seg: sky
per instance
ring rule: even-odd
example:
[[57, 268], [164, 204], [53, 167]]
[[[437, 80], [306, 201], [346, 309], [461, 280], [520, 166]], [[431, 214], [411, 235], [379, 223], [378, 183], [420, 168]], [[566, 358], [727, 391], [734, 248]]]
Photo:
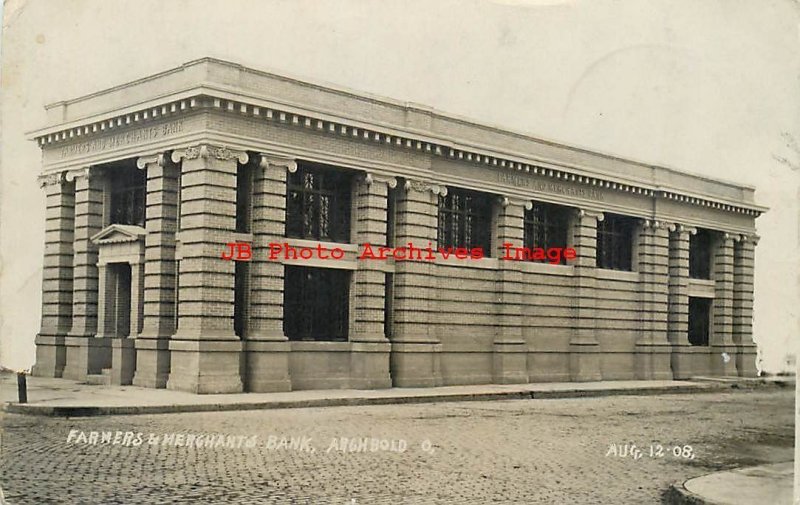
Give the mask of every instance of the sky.
[[5, 0], [0, 54], [2, 87], [0, 181], [0, 364], [20, 370], [32, 366], [39, 320], [45, 198], [35, 179], [40, 167], [40, 150], [24, 134], [46, 124], [44, 104], [83, 95], [171, 68], [200, 57], [213, 56], [252, 67], [434, 107], [439, 110], [543, 138], [685, 171], [756, 186], [756, 202], [771, 208], [758, 221], [754, 330], [763, 371], [776, 372], [788, 369], [787, 355], [796, 351], [800, 327], [800, 149], [791, 141], [799, 139], [800, 2], [793, 0], [474, 0], [333, 1], [285, 0]]

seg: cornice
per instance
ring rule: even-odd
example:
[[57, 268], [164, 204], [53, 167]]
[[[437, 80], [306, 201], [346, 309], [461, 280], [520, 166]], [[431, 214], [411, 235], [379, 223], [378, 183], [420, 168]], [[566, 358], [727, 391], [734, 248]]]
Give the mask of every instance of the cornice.
[[[38, 134], [33, 137], [42, 148], [60, 145], [78, 139], [90, 139], [113, 130], [122, 130], [129, 127], [146, 125], [156, 121], [184, 116], [197, 111], [214, 111], [266, 121], [285, 127], [310, 130], [323, 134], [395, 149], [415, 151], [431, 156], [507, 172], [531, 174], [572, 183], [651, 198], [657, 198], [758, 217], [767, 208], [753, 204], [729, 201], [722, 198], [698, 195], [632, 180], [615, 180], [613, 176], [599, 174], [587, 175], [583, 170], [568, 166], [552, 167], [552, 161], [543, 161], [514, 154], [502, 153], [495, 149], [464, 145], [448, 140], [377, 125], [362, 126], [356, 121], [334, 118], [326, 114], [295, 112], [275, 107], [266, 107], [231, 99], [210, 95], [206, 88], [205, 93], [189, 98], [167, 99], [164, 103], [139, 110], [87, 122], [61, 130]], [[195, 155], [187, 150], [190, 156]]]

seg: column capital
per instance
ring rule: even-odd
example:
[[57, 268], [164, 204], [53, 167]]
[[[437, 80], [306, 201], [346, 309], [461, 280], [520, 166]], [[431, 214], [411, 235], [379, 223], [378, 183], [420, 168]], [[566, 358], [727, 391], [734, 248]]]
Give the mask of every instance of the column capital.
[[414, 191], [422, 192], [431, 191], [435, 195], [446, 196], [448, 192], [447, 186], [437, 184], [429, 181], [424, 181], [409, 179], [407, 179], [405, 183], [404, 188], [407, 192], [413, 189]]
[[64, 178], [66, 182], [71, 182], [79, 178], [83, 178], [90, 179], [97, 175], [97, 171], [92, 169], [93, 168], [88, 166], [83, 168], [73, 169], [69, 170], [64, 173]]
[[677, 226], [673, 223], [669, 223], [661, 221], [654, 219], [642, 219], [642, 225], [644, 229], [654, 229], [652, 230], [666, 229], [670, 231], [675, 231]]
[[260, 153], [259, 165], [262, 169], [266, 170], [272, 167], [282, 167], [290, 173], [295, 173], [297, 170], [297, 163], [295, 159], [278, 156], [266, 153]]
[[44, 187], [58, 184], [62, 184], [65, 180], [65, 172], [55, 172], [57, 173], [44, 174], [38, 175], [37, 179], [40, 188], [44, 188]]
[[381, 174], [374, 174], [370, 172], [364, 172], [362, 180], [367, 186], [371, 185], [375, 182], [382, 183], [386, 184], [389, 188], [393, 189], [397, 187], [397, 180], [395, 177]]
[[504, 196], [499, 196], [498, 200], [501, 206], [504, 208], [508, 207], [509, 205], [520, 206], [524, 207], [526, 210], [530, 210], [533, 208], [533, 204], [531, 200], [514, 197]]
[[604, 219], [604, 212], [600, 211], [588, 209], [583, 209], [579, 208], [575, 210], [577, 217], [581, 218], [586, 217], [591, 217], [595, 218], [598, 222], [602, 222]]
[[167, 162], [166, 157], [164, 153], [158, 153], [153, 155], [143, 156], [137, 158], [136, 165], [138, 169], [145, 169], [148, 165], [157, 164], [158, 166], [165, 167]]
[[698, 228], [678, 223], [674, 224], [674, 230], [670, 230], [676, 232], [680, 234], [686, 234], [697, 235], [697, 229]]
[[177, 163], [184, 159], [190, 160], [200, 158], [206, 159], [211, 158], [225, 161], [236, 158], [240, 164], [246, 164], [249, 160], [248, 154], [244, 151], [230, 149], [226, 146], [222, 146], [209, 144], [200, 144], [196, 146], [191, 146], [184, 149], [178, 149], [173, 151], [171, 156], [172, 161]]
[[738, 235], [738, 238], [735, 238], [736, 241], [744, 243], [752, 243], [754, 246], [757, 245], [761, 237], [754, 233], [750, 234], [744, 234]]

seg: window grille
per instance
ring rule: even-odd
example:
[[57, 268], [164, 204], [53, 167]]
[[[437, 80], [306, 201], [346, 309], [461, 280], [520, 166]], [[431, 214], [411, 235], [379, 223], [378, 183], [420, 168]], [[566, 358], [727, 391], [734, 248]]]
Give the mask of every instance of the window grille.
[[291, 340], [336, 341], [346, 341], [348, 337], [348, 321], [350, 272], [346, 270], [302, 267], [286, 266], [284, 278], [284, 333]]
[[491, 195], [462, 189], [453, 189], [445, 196], [439, 196], [438, 217], [438, 231], [437, 238], [439, 247], [444, 248], [450, 247], [457, 248], [481, 248], [486, 256], [491, 256], [491, 239], [492, 205]]
[[352, 178], [351, 174], [330, 168], [317, 167], [306, 164], [299, 164], [297, 171], [288, 175], [287, 185], [286, 237], [345, 243], [350, 242], [351, 184]]
[[598, 268], [631, 271], [632, 267], [632, 256], [634, 233], [636, 226], [636, 220], [630, 217], [611, 214], [606, 214], [604, 220], [597, 223], [597, 243], [596, 256]]

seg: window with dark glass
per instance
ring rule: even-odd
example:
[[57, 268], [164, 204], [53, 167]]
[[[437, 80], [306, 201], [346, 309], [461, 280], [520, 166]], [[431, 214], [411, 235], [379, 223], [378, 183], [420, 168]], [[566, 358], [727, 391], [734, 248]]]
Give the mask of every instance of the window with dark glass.
[[[535, 202], [532, 209], [524, 211], [524, 247], [531, 249], [538, 248], [566, 248], [567, 244], [568, 229], [570, 220], [570, 208], [553, 204]], [[543, 259], [534, 261], [548, 262], [551, 260]], [[561, 264], [566, 264], [566, 259], [562, 257]]]
[[709, 345], [711, 299], [705, 298], [689, 297], [689, 303], [688, 326], [688, 339], [690, 344], [694, 346], [705, 346]]
[[140, 170], [135, 167], [120, 167], [108, 170], [110, 184], [110, 219], [109, 224], [119, 224], [145, 226], [146, 193], [146, 170]]
[[481, 247], [486, 257], [492, 256], [491, 243], [492, 198], [488, 194], [456, 188], [449, 191], [447, 195], [439, 197], [438, 214], [438, 232], [437, 236], [438, 246], [442, 248], [452, 247], [457, 248], [461, 247], [469, 249]]
[[251, 210], [252, 178], [252, 170], [246, 165], [238, 165], [237, 169], [236, 184], [236, 231], [240, 233], [245, 233], [250, 232]]
[[300, 163], [295, 173], [289, 173], [287, 184], [286, 237], [345, 243], [350, 242], [351, 183], [353, 174], [332, 168]]
[[597, 223], [597, 238], [596, 259], [598, 268], [628, 271], [632, 271], [632, 256], [634, 235], [637, 223], [636, 218], [612, 214], [606, 214], [604, 220]]
[[391, 273], [385, 273], [385, 285], [384, 308], [384, 332], [386, 337], [389, 338], [393, 336], [394, 304], [394, 275]]
[[242, 339], [246, 338], [247, 313], [249, 289], [248, 290], [249, 274], [249, 263], [242, 261], [235, 261], [234, 288], [234, 333]]
[[387, 226], [386, 245], [389, 247], [394, 247], [395, 243], [396, 217], [396, 208], [397, 188], [389, 188], [387, 196]]
[[284, 278], [284, 333], [291, 340], [338, 341], [346, 341], [348, 337], [348, 324], [350, 271], [345, 270], [286, 266]]
[[699, 279], [711, 279], [711, 273], [713, 237], [713, 232], [703, 229], [698, 229], [696, 234], [690, 235], [689, 242], [689, 277]]
[[180, 260], [176, 260], [174, 263], [175, 273], [174, 289], [173, 298], [173, 314], [174, 328], [176, 331], [179, 327], [180, 313], [179, 314], [180, 303], [180, 299], [179, 295], [180, 291]]

